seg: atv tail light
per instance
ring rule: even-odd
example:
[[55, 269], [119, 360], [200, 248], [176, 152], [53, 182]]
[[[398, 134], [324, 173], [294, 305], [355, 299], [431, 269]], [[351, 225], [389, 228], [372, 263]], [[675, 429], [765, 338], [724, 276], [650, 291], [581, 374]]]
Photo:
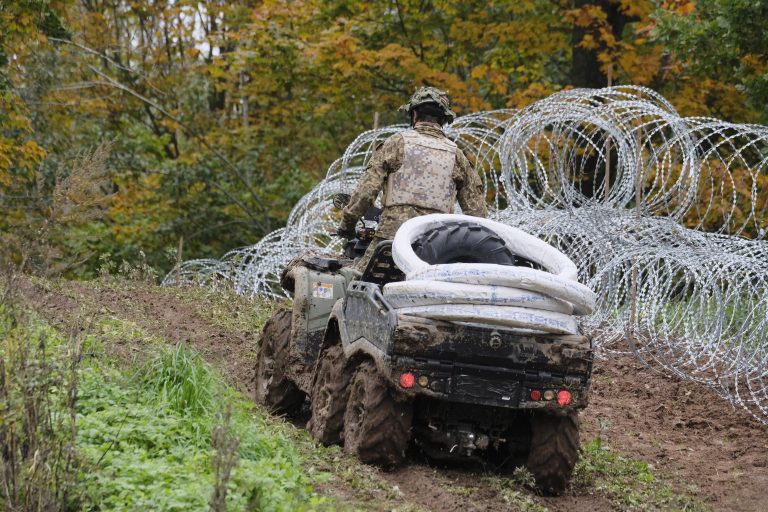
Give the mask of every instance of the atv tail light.
[[530, 399], [533, 401], [537, 401], [541, 400], [541, 391], [537, 389], [533, 389], [530, 393]]
[[429, 382], [429, 378], [425, 375], [423, 375], [418, 378], [418, 383], [421, 387], [425, 387], [427, 386]]
[[557, 394], [557, 403], [561, 406], [565, 406], [569, 405], [572, 401], [572, 395], [570, 391], [566, 390], [560, 390]]
[[546, 390], [545, 392], [544, 390], [543, 396], [544, 400], [549, 401], [553, 400], [555, 398], [555, 394], [554, 391], [550, 390]]
[[410, 388], [414, 386], [415, 378], [413, 374], [409, 372], [406, 372], [400, 375], [400, 385], [404, 388]]

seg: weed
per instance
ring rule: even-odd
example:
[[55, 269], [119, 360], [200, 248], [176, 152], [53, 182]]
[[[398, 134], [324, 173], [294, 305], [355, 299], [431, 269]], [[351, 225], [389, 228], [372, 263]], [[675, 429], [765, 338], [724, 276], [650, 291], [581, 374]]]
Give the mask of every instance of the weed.
[[704, 504], [693, 498], [675, 493], [671, 487], [654, 476], [652, 469], [647, 463], [622, 456], [596, 438], [582, 446], [582, 453], [574, 471], [573, 486], [593, 488], [603, 493], [620, 509], [644, 510], [672, 510], [701, 511], [706, 510]]
[[495, 487], [504, 501], [518, 510], [525, 512], [546, 512], [547, 508], [535, 502], [530, 495], [525, 492], [522, 486], [531, 484], [533, 477], [526, 468], [516, 468], [511, 479], [498, 476], [491, 476], [484, 478], [494, 487]]
[[43, 511], [65, 510], [72, 500], [71, 494], [75, 480], [75, 410], [78, 394], [78, 376], [80, 361], [80, 343], [74, 335], [65, 343], [49, 328], [39, 325], [33, 317], [8, 302], [0, 305], [0, 416], [0, 485], [0, 508], [8, 510]]
[[199, 287], [176, 287], [172, 288], [164, 288], [163, 292], [193, 306], [197, 314], [211, 324], [225, 329], [230, 332], [255, 336], [280, 305], [280, 302], [261, 299], [248, 299], [236, 294], [232, 290], [220, 289], [212, 290]]
[[108, 343], [125, 343], [144, 346], [154, 344], [158, 345], [163, 343], [162, 340], [148, 333], [140, 327], [134, 322], [118, 318], [112, 316], [108, 316], [99, 320], [96, 326], [100, 341]]
[[214, 403], [221, 384], [211, 368], [202, 359], [196, 352], [181, 344], [177, 344], [175, 348], [161, 350], [160, 354], [151, 361], [142, 365], [138, 374], [144, 386], [150, 389], [172, 410], [192, 416], [197, 416], [213, 414], [215, 410]]
[[455, 485], [448, 487], [448, 491], [455, 494], [468, 496], [472, 494], [473, 493], [473, 489], [469, 487], [456, 485]]
[[134, 281], [146, 284], [156, 284], [158, 277], [158, 272], [148, 264], [145, 253], [140, 249], [138, 262], [134, 263], [123, 260], [118, 270], [120, 276], [130, 281]]
[[226, 506], [227, 486], [230, 480], [232, 471], [238, 462], [237, 449], [239, 445], [239, 439], [232, 434], [231, 427], [231, 408], [227, 407], [224, 412], [220, 415], [220, 424], [214, 428], [212, 440], [212, 445], [215, 451], [213, 459], [213, 466], [215, 482], [211, 505], [211, 512], [226, 512]]
[[529, 488], [535, 488], [535, 477], [528, 468], [524, 466], [514, 468], [511, 478], [512, 482], [516, 483], [517, 485]]
[[[83, 457], [81, 489], [85, 506], [105, 510], [210, 510], [217, 481], [226, 487], [219, 489], [219, 503], [225, 503], [228, 510], [306, 510], [324, 504], [311, 492], [309, 475], [291, 440], [270, 423], [236, 392], [221, 385], [221, 379], [194, 352], [184, 347], [163, 350], [151, 361], [142, 365], [129, 377], [114, 368], [106, 368], [94, 363], [83, 373], [81, 399], [78, 406], [78, 444]], [[232, 411], [227, 420], [220, 411]]]

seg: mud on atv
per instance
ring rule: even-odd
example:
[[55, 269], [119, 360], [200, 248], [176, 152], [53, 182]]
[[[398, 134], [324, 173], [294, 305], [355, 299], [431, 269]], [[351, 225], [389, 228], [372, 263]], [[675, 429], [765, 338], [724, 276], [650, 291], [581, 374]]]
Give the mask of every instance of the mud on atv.
[[[478, 461], [501, 469], [527, 465], [542, 492], [558, 495], [565, 489], [578, 456], [579, 438], [578, 410], [587, 405], [592, 369], [592, 341], [584, 336], [525, 333], [492, 325], [449, 322], [400, 314], [386, 299], [381, 290], [386, 283], [404, 279], [392, 258], [391, 242], [381, 242], [362, 276], [351, 268], [352, 258], [329, 259], [309, 256], [296, 258], [285, 270], [280, 284], [294, 297], [292, 310], [278, 310], [264, 327], [256, 377], [257, 399], [277, 414], [295, 415], [308, 399], [311, 416], [307, 428], [323, 444], [339, 444], [366, 463], [391, 466], [401, 463], [410, 442], [432, 459], [443, 461]], [[514, 257], [498, 238], [470, 221], [451, 227], [450, 236], [429, 232], [414, 246], [429, 263], [449, 263], [478, 260], [478, 255], [493, 255], [493, 264], [532, 265]], [[347, 256], [359, 254], [366, 244], [354, 239], [347, 247]]]

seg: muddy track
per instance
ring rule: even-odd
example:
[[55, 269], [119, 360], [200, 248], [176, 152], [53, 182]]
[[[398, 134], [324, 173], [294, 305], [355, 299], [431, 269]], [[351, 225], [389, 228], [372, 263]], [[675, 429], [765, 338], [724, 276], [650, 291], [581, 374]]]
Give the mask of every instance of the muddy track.
[[[734, 511], [764, 511], [764, 489], [768, 488], [768, 428], [758, 423], [742, 410], [735, 409], [703, 387], [658, 373], [645, 367], [630, 355], [598, 361], [595, 365], [591, 404], [580, 416], [582, 442], [599, 437], [607, 444], [626, 455], [653, 464], [654, 472], [677, 484], [677, 491], [697, 497], [713, 510]], [[54, 324], [72, 329], [74, 319], [96, 313], [109, 315], [134, 322], [143, 329], [171, 343], [188, 342], [245, 393], [251, 394], [257, 346], [256, 333], [234, 333], [212, 324], [200, 315], [198, 309], [170, 294], [152, 287], [108, 287], [77, 283], [66, 283], [53, 286], [34, 284], [27, 280], [20, 289], [28, 304]], [[415, 456], [396, 471], [379, 473], [397, 492], [400, 505], [415, 504], [432, 511], [485, 511], [510, 510], [510, 505], [499, 487], [499, 479], [478, 470], [435, 468]], [[588, 489], [570, 489], [564, 497], [543, 498], [530, 492], [527, 498], [554, 511], [588, 511], [617, 510], [606, 498]], [[341, 497], [354, 494], [342, 486], [328, 491]], [[115, 346], [118, 355], [131, 355], [132, 346]], [[374, 503], [367, 503], [364, 509], [380, 509]]]
[[[584, 441], [600, 437], [609, 445], [627, 455], [653, 464], [655, 472], [678, 484], [677, 491], [697, 497], [713, 510], [728, 511], [765, 511], [764, 491], [768, 486], [768, 429], [742, 410], [736, 409], [701, 386], [660, 374], [644, 366], [631, 356], [626, 355], [596, 362], [591, 403], [581, 414], [581, 436]], [[484, 511], [508, 510], [508, 505], [493, 482], [492, 476], [476, 471], [431, 468], [425, 463], [412, 463], [384, 476], [405, 494], [406, 498], [433, 511]], [[570, 489], [564, 497], [548, 498], [531, 495], [532, 500], [554, 511], [596, 511], [617, 509], [605, 497], [590, 494], [586, 489]]]

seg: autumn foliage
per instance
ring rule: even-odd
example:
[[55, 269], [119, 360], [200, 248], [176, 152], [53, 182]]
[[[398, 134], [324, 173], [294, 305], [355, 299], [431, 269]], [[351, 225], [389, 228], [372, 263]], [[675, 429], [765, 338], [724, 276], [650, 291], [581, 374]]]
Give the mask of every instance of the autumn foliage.
[[[372, 127], [377, 112], [382, 125], [404, 121], [395, 111], [416, 85], [428, 84], [449, 90], [459, 114], [492, 108], [521, 107], [563, 88], [632, 83], [652, 87], [668, 97], [683, 115], [712, 115], [734, 121], [759, 120], [765, 45], [737, 46], [729, 63], [741, 71], [714, 70], [696, 50], [720, 36], [712, 22], [732, 4], [740, 4], [739, 17], [749, 18], [742, 1], [668, 1], [660, 8], [650, 0], [491, 0], [485, 1], [395, 0], [362, 2], [347, 0], [249, 0], [234, 3], [222, 0], [25, 0], [0, 6], [0, 176], [1, 234], [7, 258], [19, 258], [24, 240], [46, 234], [47, 252], [35, 264], [49, 269], [53, 257], [56, 271], [80, 276], [95, 272], [105, 253], [115, 261], [135, 259], [142, 250], [156, 267], [167, 268], [180, 256], [206, 257], [254, 241], [283, 223], [290, 208], [359, 132]], [[70, 211], [54, 233], [49, 226], [63, 197], [82, 206]], [[86, 175], [93, 185], [63, 193]], [[685, 40], [698, 47], [680, 47]]]

